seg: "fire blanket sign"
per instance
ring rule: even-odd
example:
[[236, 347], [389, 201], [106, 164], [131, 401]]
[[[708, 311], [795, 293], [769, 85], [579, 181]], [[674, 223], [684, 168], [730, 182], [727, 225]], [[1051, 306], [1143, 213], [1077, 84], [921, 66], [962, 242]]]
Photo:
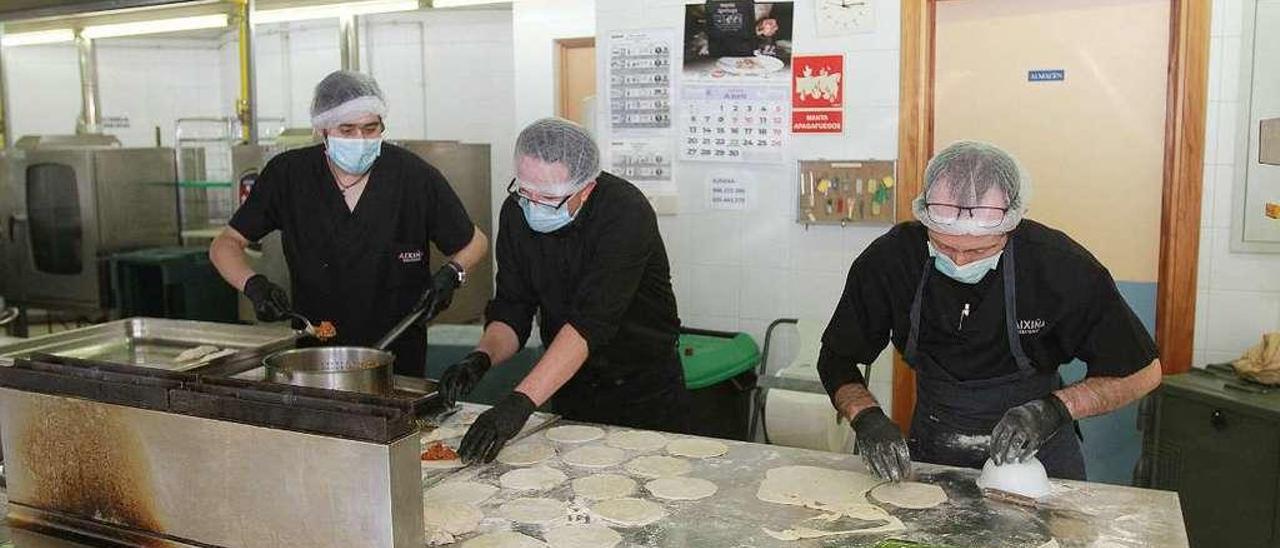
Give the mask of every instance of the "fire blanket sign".
[[832, 133], [837, 134], [843, 132], [843, 106], [844, 72], [843, 55], [793, 56], [792, 73], [792, 133]]

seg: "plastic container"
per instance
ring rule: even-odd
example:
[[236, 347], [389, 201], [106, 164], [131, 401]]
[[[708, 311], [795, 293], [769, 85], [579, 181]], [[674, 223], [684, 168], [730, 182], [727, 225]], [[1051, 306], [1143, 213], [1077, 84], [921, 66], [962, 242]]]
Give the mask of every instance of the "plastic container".
[[161, 318], [198, 320], [236, 323], [238, 318], [237, 292], [221, 278], [209, 260], [207, 247], [166, 247], [145, 249], [113, 255], [109, 259], [111, 269], [112, 304], [123, 318], [143, 316]]
[[691, 434], [746, 441], [748, 437], [748, 428], [752, 393], [756, 386], [757, 377], [755, 369], [760, 359], [760, 351], [754, 339], [749, 334], [683, 328], [679, 340], [679, 351], [685, 375], [686, 387], [691, 391]]

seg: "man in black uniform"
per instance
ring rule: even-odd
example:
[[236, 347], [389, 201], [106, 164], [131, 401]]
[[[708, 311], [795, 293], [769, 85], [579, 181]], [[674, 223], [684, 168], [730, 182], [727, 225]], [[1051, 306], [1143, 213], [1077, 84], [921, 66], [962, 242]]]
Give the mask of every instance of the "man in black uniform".
[[[434, 300], [427, 305], [437, 311], [448, 306], [454, 289], [464, 282], [466, 271], [485, 256], [488, 241], [469, 218], [458, 198], [440, 172], [407, 150], [382, 142], [386, 107], [381, 91], [371, 76], [338, 70], [318, 83], [312, 105], [312, 125], [324, 143], [282, 153], [266, 164], [249, 196], [211, 246], [210, 257], [224, 279], [252, 300], [258, 321], [280, 321], [295, 311], [313, 322], [332, 321], [338, 333], [332, 344], [371, 346], [426, 296]], [[284, 290], [250, 268], [243, 249], [273, 231], [280, 229], [296, 308], [292, 308]], [[415, 325], [389, 349], [396, 355], [395, 370], [398, 374], [421, 376], [425, 373], [426, 330]], [[428, 269], [428, 241], [451, 259], [432, 276]]]
[[515, 157], [516, 174], [501, 210], [496, 247], [497, 291], [486, 312], [487, 326], [476, 350], [442, 374], [439, 390], [448, 404], [472, 390], [492, 364], [504, 362], [525, 346], [536, 313], [542, 340], [549, 347], [536, 365], [511, 394], [476, 419], [460, 445], [460, 456], [468, 462], [492, 460], [505, 443], [519, 431], [535, 408], [550, 399], [554, 410], [569, 419], [679, 432], [686, 429], [687, 399], [682, 366], [676, 351], [679, 324], [666, 253], [654, 213], [644, 195], [628, 182], [599, 170], [599, 150], [590, 135], [582, 128], [566, 120], [552, 118], [536, 121], [518, 135]]
[[[910, 475], [911, 460], [977, 468], [989, 457], [998, 465], [1038, 457], [1052, 477], [1085, 480], [1083, 459], [1073, 423], [1078, 419], [1112, 411], [1135, 400], [1158, 386], [1161, 372], [1153, 340], [1120, 295], [1109, 272], [1086, 250], [1063, 233], [1022, 217], [1027, 209], [1027, 185], [1014, 159], [995, 146], [961, 141], [940, 152], [927, 166], [924, 187], [913, 208], [917, 221], [899, 224], [871, 244], [853, 263], [840, 301], [824, 335], [817, 369], [839, 414], [851, 420], [857, 447], [874, 474], [897, 481]], [[872, 397], [856, 364], [870, 364], [891, 340], [917, 375], [917, 400], [908, 443]], [[1056, 369], [1076, 357], [1088, 365], [1087, 379], [1064, 388]]]

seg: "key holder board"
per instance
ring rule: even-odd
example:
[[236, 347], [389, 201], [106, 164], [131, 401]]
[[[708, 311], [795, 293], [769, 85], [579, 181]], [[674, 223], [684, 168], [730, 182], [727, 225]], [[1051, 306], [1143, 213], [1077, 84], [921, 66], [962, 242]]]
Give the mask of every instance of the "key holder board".
[[798, 189], [797, 222], [806, 225], [891, 225], [897, 223], [895, 162], [879, 160], [802, 160], [798, 162], [797, 179]]

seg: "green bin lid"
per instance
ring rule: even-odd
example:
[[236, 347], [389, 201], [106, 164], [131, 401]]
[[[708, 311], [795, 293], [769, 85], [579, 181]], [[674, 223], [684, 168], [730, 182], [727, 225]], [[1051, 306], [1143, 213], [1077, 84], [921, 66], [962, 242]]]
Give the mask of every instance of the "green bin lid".
[[752, 337], [745, 333], [714, 332], [699, 330], [688, 330], [679, 335], [679, 351], [683, 366], [687, 389], [701, 389], [725, 381], [753, 368], [758, 364], [760, 357], [758, 346]]

